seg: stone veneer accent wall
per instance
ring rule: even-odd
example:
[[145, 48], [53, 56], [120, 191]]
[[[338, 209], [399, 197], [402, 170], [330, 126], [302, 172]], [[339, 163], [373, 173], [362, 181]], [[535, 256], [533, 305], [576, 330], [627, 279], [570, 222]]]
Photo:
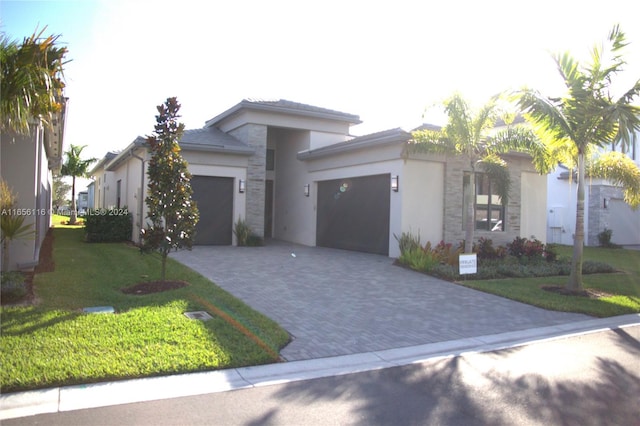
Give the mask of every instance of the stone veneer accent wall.
[[265, 184], [266, 170], [267, 126], [256, 124], [246, 124], [228, 133], [240, 140], [255, 148], [255, 153], [249, 158], [248, 162], [246, 192], [246, 217], [245, 219], [255, 235], [264, 237]]
[[[448, 156], [445, 167], [444, 234], [444, 241], [455, 245], [465, 239], [465, 232], [462, 225], [463, 211], [463, 176], [465, 171], [471, 171], [467, 161], [460, 157]], [[526, 171], [535, 171], [529, 159], [525, 157], [512, 157], [507, 159], [512, 180], [509, 199], [505, 211], [506, 222], [504, 231], [493, 232], [476, 230], [473, 237], [476, 242], [481, 236], [492, 240], [495, 246], [507, 244], [520, 235], [521, 205], [521, 172]], [[544, 235], [535, 237], [545, 239]], [[522, 237], [531, 238], [527, 235]]]
[[609, 200], [613, 198], [623, 199], [623, 192], [621, 188], [608, 185], [590, 185], [587, 181], [585, 184], [585, 192], [588, 192], [588, 204], [585, 205], [585, 209], [588, 209], [587, 235], [585, 235], [585, 244], [589, 246], [599, 246], [598, 234], [606, 229], [610, 229], [611, 209], [604, 209], [604, 198]]

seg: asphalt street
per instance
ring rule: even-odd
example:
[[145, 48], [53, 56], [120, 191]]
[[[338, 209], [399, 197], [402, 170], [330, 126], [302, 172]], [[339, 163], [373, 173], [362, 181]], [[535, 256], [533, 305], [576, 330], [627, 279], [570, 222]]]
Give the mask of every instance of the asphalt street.
[[640, 425], [640, 326], [636, 325], [609, 330], [569, 336], [496, 351], [438, 358], [415, 364], [351, 374], [188, 397], [24, 417], [2, 421], [2, 426], [23, 425], [501, 425]]

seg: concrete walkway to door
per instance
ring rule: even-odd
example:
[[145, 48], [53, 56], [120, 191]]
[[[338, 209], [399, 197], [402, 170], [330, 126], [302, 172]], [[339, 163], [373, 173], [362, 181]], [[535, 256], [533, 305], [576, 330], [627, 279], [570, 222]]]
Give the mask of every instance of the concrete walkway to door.
[[307, 247], [272, 240], [266, 247], [195, 246], [193, 250], [173, 253], [171, 257], [194, 269], [251, 306], [276, 321], [292, 335], [293, 341], [280, 352], [286, 360], [301, 360], [375, 351], [548, 326], [585, 320], [591, 318], [584, 315], [549, 311], [470, 289], [393, 265], [393, 260], [384, 256], [317, 247]]

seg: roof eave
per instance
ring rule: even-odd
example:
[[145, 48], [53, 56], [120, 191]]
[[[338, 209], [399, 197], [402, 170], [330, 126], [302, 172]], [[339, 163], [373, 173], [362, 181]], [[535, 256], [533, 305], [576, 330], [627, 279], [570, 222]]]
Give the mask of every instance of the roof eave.
[[248, 147], [232, 147], [220, 145], [209, 145], [186, 143], [179, 143], [181, 149], [186, 150], [202, 152], [211, 152], [231, 154], [241, 155], [245, 155], [249, 156], [255, 154], [255, 149]]
[[351, 124], [361, 124], [362, 122], [358, 115], [337, 112], [333, 113], [326, 111], [310, 111], [297, 109], [284, 106], [257, 103], [246, 100], [244, 100], [215, 117], [205, 122], [205, 127], [212, 127], [226, 118], [231, 116], [243, 109], [274, 112], [316, 118], [327, 119], [327, 120], [343, 122]]
[[364, 135], [360, 141], [356, 140], [349, 141], [313, 150], [305, 150], [298, 153], [297, 158], [302, 161], [309, 160], [336, 155], [347, 152], [361, 150], [381, 146], [407, 143], [411, 137], [411, 134], [401, 129], [394, 129], [389, 132], [376, 137], [368, 138]]

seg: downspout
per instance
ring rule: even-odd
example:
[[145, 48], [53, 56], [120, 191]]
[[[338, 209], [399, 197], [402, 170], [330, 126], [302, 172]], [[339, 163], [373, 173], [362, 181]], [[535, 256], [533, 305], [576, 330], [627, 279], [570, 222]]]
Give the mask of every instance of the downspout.
[[139, 216], [140, 214], [139, 224], [138, 241], [139, 245], [142, 245], [142, 236], [141, 232], [143, 228], [144, 222], [143, 210], [144, 202], [144, 185], [145, 165], [146, 161], [144, 158], [134, 154], [134, 148], [130, 148], [129, 155], [141, 161], [141, 180], [140, 184], [139, 207]]

